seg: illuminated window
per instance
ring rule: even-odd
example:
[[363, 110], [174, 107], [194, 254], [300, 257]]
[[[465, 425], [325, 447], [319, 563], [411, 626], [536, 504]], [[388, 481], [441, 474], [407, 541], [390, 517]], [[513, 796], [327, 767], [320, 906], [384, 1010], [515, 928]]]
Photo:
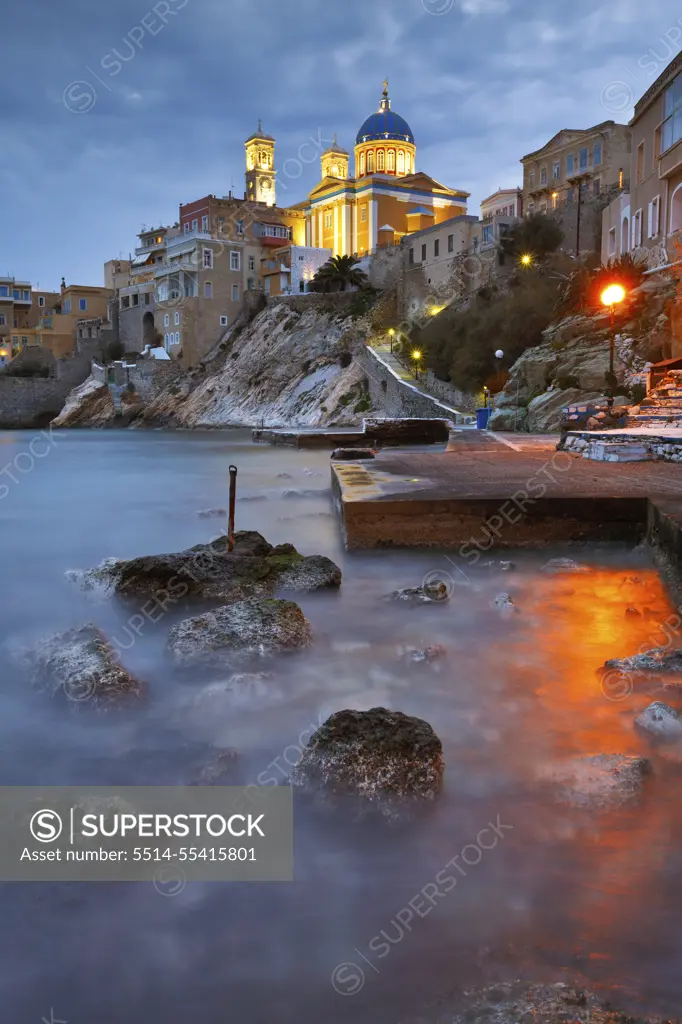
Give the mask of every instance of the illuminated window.
[[374, 151], [369, 151], [367, 155], [367, 170], [368, 174], [374, 173]]
[[359, 175], [362, 176], [365, 174], [365, 154], [363, 151], [360, 155], [360, 166]]
[[387, 157], [387, 169], [390, 171], [395, 171], [395, 161], [396, 155], [394, 150], [389, 150]]
[[398, 174], [403, 174], [405, 170], [405, 155], [402, 150], [398, 152], [398, 157], [397, 168]]
[[377, 171], [384, 171], [384, 165], [385, 155], [383, 150], [379, 150], [377, 153]]

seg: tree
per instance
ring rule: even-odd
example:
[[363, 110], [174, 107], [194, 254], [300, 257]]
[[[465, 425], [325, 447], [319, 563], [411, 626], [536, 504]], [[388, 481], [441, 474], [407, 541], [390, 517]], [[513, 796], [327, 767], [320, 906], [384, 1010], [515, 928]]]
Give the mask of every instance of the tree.
[[541, 213], [532, 213], [513, 224], [506, 235], [501, 238], [500, 243], [501, 252], [517, 261], [525, 254], [530, 255], [533, 259], [542, 261], [558, 249], [564, 238], [562, 230], [554, 219]]
[[358, 268], [359, 261], [355, 256], [333, 256], [319, 269], [313, 280], [313, 288], [317, 291], [345, 291], [348, 286], [362, 288], [366, 286], [368, 282], [366, 274]]
[[112, 362], [120, 359], [124, 356], [125, 349], [124, 345], [118, 340], [113, 340], [106, 346], [106, 356], [107, 360]]

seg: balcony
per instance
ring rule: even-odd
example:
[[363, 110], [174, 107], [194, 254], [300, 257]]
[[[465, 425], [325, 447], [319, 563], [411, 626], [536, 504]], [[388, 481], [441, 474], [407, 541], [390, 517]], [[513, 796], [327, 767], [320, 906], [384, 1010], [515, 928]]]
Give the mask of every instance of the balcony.
[[289, 246], [291, 244], [291, 240], [285, 237], [276, 237], [268, 235], [260, 235], [257, 240], [262, 246], [281, 248]]
[[599, 173], [603, 170], [602, 165], [594, 166], [591, 162], [566, 175], [566, 181], [571, 184], [575, 184], [582, 180], [592, 177], [595, 173]]
[[163, 240], [159, 243], [154, 243], [150, 245], [136, 247], [134, 251], [137, 257], [151, 254], [151, 253], [165, 249], [167, 244], [165, 240]]
[[166, 238], [165, 242], [162, 248], [170, 249], [180, 244], [197, 240], [210, 241], [215, 239], [209, 232], [198, 229], [194, 229], [186, 233], [180, 233], [171, 237]]
[[659, 157], [659, 178], [666, 178], [671, 175], [679, 169], [682, 162], [682, 139], [675, 143], [664, 153]]

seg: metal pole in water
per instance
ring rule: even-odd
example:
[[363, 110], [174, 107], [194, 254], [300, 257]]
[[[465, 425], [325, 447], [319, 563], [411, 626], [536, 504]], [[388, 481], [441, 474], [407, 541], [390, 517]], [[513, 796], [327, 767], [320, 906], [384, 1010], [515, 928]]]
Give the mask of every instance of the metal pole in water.
[[236, 483], [238, 470], [236, 466], [230, 464], [229, 469], [230, 479], [229, 502], [228, 529], [228, 551], [231, 552], [234, 546], [235, 504], [236, 500]]

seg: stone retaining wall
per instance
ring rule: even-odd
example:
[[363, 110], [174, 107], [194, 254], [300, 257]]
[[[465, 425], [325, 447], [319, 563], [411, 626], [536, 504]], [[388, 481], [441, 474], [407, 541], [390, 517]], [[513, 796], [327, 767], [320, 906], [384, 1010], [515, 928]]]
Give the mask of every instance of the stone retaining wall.
[[89, 361], [77, 356], [56, 360], [55, 376], [51, 378], [15, 378], [0, 373], [0, 425], [3, 429], [26, 428], [48, 422], [60, 412], [70, 391], [87, 378], [89, 371]]
[[322, 312], [329, 311], [343, 313], [356, 301], [360, 293], [356, 290], [336, 293], [309, 293], [289, 296], [281, 295], [268, 298], [268, 306], [280, 303], [284, 304], [298, 313], [304, 313], [313, 308]]
[[[593, 431], [583, 433], [572, 431], [567, 434], [561, 445], [563, 449], [580, 456], [589, 449], [590, 445], [596, 442], [602, 442], [607, 452], [610, 445], [614, 446], [614, 451], [628, 444], [643, 448], [650, 459], [659, 461], [682, 462], [682, 439], [669, 438], [636, 434], [599, 432]], [[632, 461], [620, 456], [613, 461]]]
[[356, 357], [367, 376], [369, 392], [373, 407], [380, 409], [390, 418], [406, 418], [449, 419], [453, 418], [452, 409], [448, 408], [436, 399], [424, 394], [394, 374], [369, 347], [365, 346], [358, 353]]
[[429, 370], [426, 376], [426, 385], [436, 398], [449, 405], [467, 412], [474, 413], [476, 408], [476, 401], [475, 396], [464, 393], [438, 378]]
[[[156, 398], [172, 381], [183, 374], [182, 366], [173, 361], [159, 361], [150, 359], [128, 366], [119, 361], [113, 364], [115, 383], [123, 387], [130, 383], [134, 389], [145, 402], [149, 402]], [[108, 377], [109, 371], [112, 367], [103, 366], [93, 361], [91, 369], [92, 376], [101, 383], [108, 383]]]

